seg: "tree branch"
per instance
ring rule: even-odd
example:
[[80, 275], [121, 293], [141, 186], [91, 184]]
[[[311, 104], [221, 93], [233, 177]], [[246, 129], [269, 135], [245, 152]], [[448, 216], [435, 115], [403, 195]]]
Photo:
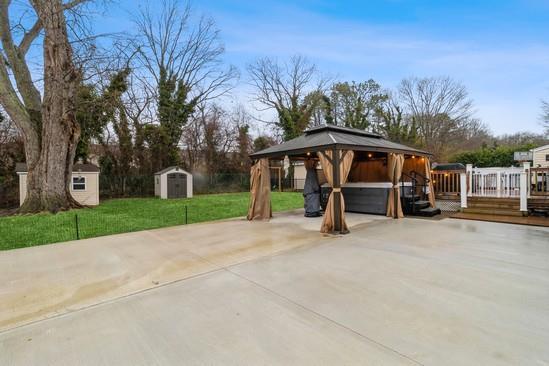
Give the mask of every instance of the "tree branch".
[[37, 20], [30, 30], [25, 33], [20, 43], [18, 48], [20, 53], [24, 56], [28, 51], [32, 43], [36, 38], [39, 34], [42, 28], [42, 26], [40, 20]]
[[[18, 47], [20, 53], [24, 56], [28, 51], [33, 42], [40, 33], [42, 29], [42, 24], [38, 18], [29, 31], [25, 32], [25, 33]], [[63, 5], [63, 10], [69, 10], [85, 2], [90, 0], [73, 0]]]
[[[9, 11], [10, 0], [0, 0], [0, 36], [3, 49], [6, 57], [9, 63], [9, 67], [12, 71], [17, 85], [17, 90], [22, 97], [26, 108], [30, 110], [39, 112], [41, 107], [41, 98], [39, 92], [33, 83], [31, 75], [23, 55], [14, 44], [10, 28]], [[9, 78], [2, 82], [8, 82], [12, 86]]]

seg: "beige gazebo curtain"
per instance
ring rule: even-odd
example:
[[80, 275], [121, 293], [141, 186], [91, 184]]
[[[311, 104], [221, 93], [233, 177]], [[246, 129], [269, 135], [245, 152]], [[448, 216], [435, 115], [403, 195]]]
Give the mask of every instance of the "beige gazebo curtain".
[[428, 194], [428, 198], [430, 205], [430, 207], [435, 208], [435, 193], [432, 179], [431, 174], [431, 168], [430, 159], [426, 158], [424, 159], [425, 163], [425, 176], [429, 181], [428, 188], [429, 192]]
[[249, 220], [267, 220], [272, 217], [272, 213], [270, 193], [270, 177], [269, 160], [266, 158], [262, 158], [251, 167], [250, 176], [250, 192], [251, 196], [247, 218]]
[[[393, 189], [389, 190], [389, 194], [387, 208], [387, 216], [392, 217], [403, 218], [404, 216], [402, 210], [400, 196], [400, 188], [399, 183], [401, 178], [404, 161], [404, 155], [402, 154], [389, 153], [387, 161], [387, 167], [389, 179], [393, 185]], [[395, 200], [397, 206], [396, 209], [396, 216], [395, 213]], [[395, 194], [397, 198], [395, 199]]]
[[[336, 227], [335, 222], [334, 191], [338, 190], [341, 192], [341, 187], [333, 189], [331, 194], [330, 194], [321, 226], [321, 233], [327, 233], [334, 232]], [[347, 180], [354, 156], [354, 152], [350, 150], [338, 150], [340, 164], [339, 169], [340, 185], [344, 184]], [[327, 151], [317, 153], [324, 173], [327, 181], [330, 187], [334, 187], [333, 166], [333, 152], [329, 150]], [[345, 220], [345, 206], [342, 193], [340, 195], [341, 208], [339, 216], [340, 224], [340, 232], [345, 233], [349, 231]]]

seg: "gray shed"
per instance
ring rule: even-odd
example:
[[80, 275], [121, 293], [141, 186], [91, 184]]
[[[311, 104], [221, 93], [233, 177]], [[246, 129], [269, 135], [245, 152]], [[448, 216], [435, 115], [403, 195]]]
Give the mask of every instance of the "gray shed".
[[177, 166], [172, 166], [155, 173], [155, 195], [163, 199], [178, 198], [191, 198], [193, 195], [193, 183], [192, 174], [184, 170]]

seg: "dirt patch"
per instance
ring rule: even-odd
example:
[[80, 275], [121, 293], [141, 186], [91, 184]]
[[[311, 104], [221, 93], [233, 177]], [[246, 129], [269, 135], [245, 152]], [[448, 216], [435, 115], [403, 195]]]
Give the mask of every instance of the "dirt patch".
[[16, 214], [18, 209], [16, 208], [11, 208], [9, 209], [0, 209], [0, 217], [11, 216]]

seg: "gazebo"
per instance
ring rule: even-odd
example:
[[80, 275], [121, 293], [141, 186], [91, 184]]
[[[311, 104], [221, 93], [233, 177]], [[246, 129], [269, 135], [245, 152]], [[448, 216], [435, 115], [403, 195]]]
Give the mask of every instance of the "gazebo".
[[345, 204], [341, 188], [352, 184], [346, 182], [375, 182], [388, 184], [386, 215], [395, 218], [402, 218], [403, 214], [400, 197], [400, 188], [406, 181], [416, 183], [421, 179], [423, 192], [428, 198], [428, 205], [433, 210], [435, 205], [434, 194], [431, 180], [430, 153], [384, 139], [381, 135], [356, 129], [330, 125], [325, 125], [306, 130], [302, 136], [254, 153], [249, 156], [254, 162], [251, 171], [251, 199], [248, 214], [248, 220], [263, 220], [272, 217], [270, 202], [270, 180], [269, 159], [281, 160], [287, 157], [291, 160], [303, 160], [313, 164], [320, 163], [327, 184], [331, 189], [322, 224], [321, 233], [347, 233], [348, 229], [345, 220]]

